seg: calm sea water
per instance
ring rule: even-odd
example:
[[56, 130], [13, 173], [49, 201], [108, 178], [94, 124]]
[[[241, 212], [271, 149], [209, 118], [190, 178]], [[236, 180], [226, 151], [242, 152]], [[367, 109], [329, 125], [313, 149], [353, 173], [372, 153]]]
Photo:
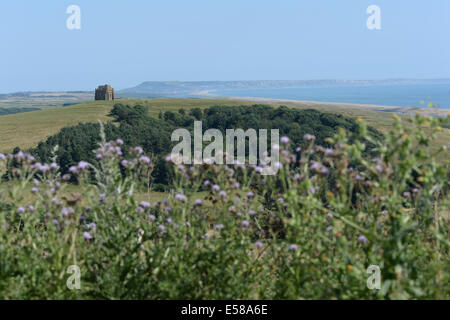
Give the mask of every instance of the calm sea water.
[[[450, 109], [450, 82], [446, 83], [401, 84], [382, 85], [352, 86], [332, 86], [326, 87], [292, 88], [261, 89], [231, 90], [215, 91], [212, 93], [226, 96], [255, 97], [281, 99], [310, 101], [367, 104], [408, 107], [408, 106], [421, 107], [425, 106], [430, 102], [441, 108]], [[419, 103], [423, 101], [424, 105]]]

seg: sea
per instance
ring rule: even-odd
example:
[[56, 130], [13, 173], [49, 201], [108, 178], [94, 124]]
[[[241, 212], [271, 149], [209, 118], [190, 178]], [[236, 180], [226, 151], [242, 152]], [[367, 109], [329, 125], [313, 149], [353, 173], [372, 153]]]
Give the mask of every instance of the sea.
[[281, 88], [247, 89], [219, 90], [210, 92], [211, 94], [234, 97], [253, 97], [292, 100], [326, 102], [363, 104], [404, 107], [426, 107], [431, 104], [437, 108], [450, 109], [450, 80], [449, 82], [429, 83], [395, 84], [360, 85], [326, 86], [294, 88]]

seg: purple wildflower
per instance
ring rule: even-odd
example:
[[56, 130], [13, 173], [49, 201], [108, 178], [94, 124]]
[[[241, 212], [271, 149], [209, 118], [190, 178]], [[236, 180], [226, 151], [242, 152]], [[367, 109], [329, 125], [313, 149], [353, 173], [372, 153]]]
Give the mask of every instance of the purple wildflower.
[[84, 232], [83, 235], [84, 239], [89, 240], [93, 239], [92, 238], [92, 235], [88, 232]]
[[247, 220], [243, 220], [245, 221], [242, 221], [241, 226], [242, 224], [242, 227], [246, 228], [250, 226], [250, 224]]
[[368, 243], [368, 241], [367, 237], [364, 236], [364, 235], [360, 235], [362, 236], [359, 236], [357, 240], [362, 243], [364, 244]]
[[187, 197], [183, 194], [179, 193], [181, 194], [176, 194], [175, 197], [175, 199], [183, 203], [185, 203], [187, 201]]
[[255, 246], [259, 249], [263, 247], [263, 245], [261, 241], [257, 241], [255, 244]]
[[80, 161], [78, 165], [78, 169], [80, 170], [84, 170], [88, 169], [90, 165], [89, 164], [89, 163], [84, 161]]
[[196, 199], [194, 202], [194, 206], [202, 206], [203, 205], [203, 201], [199, 199]]
[[77, 173], [78, 169], [76, 166], [71, 166], [69, 169], [69, 171], [73, 174]]
[[289, 246], [289, 250], [295, 251], [299, 248], [298, 247], [296, 244], [292, 244]]
[[141, 156], [139, 159], [139, 160], [141, 163], [150, 164], [150, 158], [146, 156]]
[[150, 203], [146, 201], [141, 201], [139, 205], [143, 208], [147, 209], [151, 207]]
[[284, 144], [288, 144], [290, 141], [290, 140], [287, 136], [283, 136], [282, 138], [281, 136], [280, 142]]

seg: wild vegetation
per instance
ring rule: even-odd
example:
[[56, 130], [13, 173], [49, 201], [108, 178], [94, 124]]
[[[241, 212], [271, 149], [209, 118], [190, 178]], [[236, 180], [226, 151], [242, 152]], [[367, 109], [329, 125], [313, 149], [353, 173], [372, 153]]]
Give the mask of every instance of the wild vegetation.
[[[138, 201], [135, 196], [158, 167], [150, 155], [165, 151], [162, 133], [180, 125], [189, 127], [197, 112], [161, 114], [161, 120], [141, 117], [142, 110], [121, 105], [111, 112], [119, 125], [86, 125], [65, 129], [33, 150], [34, 155], [22, 152], [0, 156], [0, 169], [14, 185], [0, 195], [0, 298], [203, 299], [347, 299], [355, 298], [380, 299], [449, 299], [450, 291], [448, 208], [449, 171], [448, 163], [436, 160], [439, 154], [449, 155], [444, 145], [436, 152], [431, 149], [436, 133], [449, 123], [449, 118], [426, 118], [418, 115], [404, 121], [395, 115], [392, 130], [383, 136], [368, 128], [363, 120], [352, 121], [342, 117], [330, 117], [314, 111], [296, 113], [284, 108], [270, 110], [263, 106], [248, 108], [227, 109], [214, 107], [201, 112], [201, 119], [211, 127], [279, 126], [282, 133], [280, 172], [274, 176], [262, 176], [260, 167], [237, 163], [233, 166], [201, 165], [188, 167], [172, 165], [170, 157], [164, 160], [173, 172], [169, 198], [163, 201]], [[366, 285], [368, 265], [380, 266], [381, 274], [381, 290], [370, 290]], [[68, 266], [77, 265], [81, 271], [81, 290], [70, 290], [66, 285]], [[63, 163], [61, 159], [72, 146], [84, 159], [72, 158]], [[65, 191], [72, 179], [78, 182], [80, 192], [69, 196]], [[33, 198], [25, 205], [21, 205], [31, 183]], [[145, 148], [134, 146], [138, 142], [149, 144]], [[151, 128], [155, 128], [146, 136], [140, 134]], [[49, 163], [36, 162], [38, 156]], [[71, 164], [68, 175], [63, 171]], [[99, 139], [93, 137], [102, 131]]]

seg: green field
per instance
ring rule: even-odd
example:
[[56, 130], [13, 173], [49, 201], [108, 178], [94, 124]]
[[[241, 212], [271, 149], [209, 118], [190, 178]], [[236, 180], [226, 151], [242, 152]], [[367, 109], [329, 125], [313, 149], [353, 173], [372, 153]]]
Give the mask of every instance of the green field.
[[[259, 102], [244, 100], [225, 100], [184, 98], [162, 98], [145, 100], [131, 99], [119, 99], [114, 102], [108, 101], [93, 101], [65, 107], [52, 108], [24, 113], [0, 116], [0, 152], [11, 152], [13, 148], [18, 146], [23, 149], [32, 147], [49, 136], [57, 133], [61, 128], [82, 123], [112, 120], [107, 116], [114, 103], [119, 102], [132, 105], [141, 104], [149, 107], [149, 112], [151, 116], [157, 117], [160, 112], [171, 111], [176, 111], [180, 109], [205, 108], [217, 105], [251, 105]], [[293, 108], [308, 109], [316, 109], [320, 111], [338, 113], [354, 118], [362, 118], [370, 125], [385, 133], [391, 128], [393, 122], [391, 113], [361, 109], [355, 107], [321, 104], [312, 104], [296, 102], [287, 102], [282, 104]], [[443, 132], [438, 136], [437, 145], [443, 145], [448, 143], [449, 137], [447, 132]], [[279, 106], [280, 104], [271, 103], [270, 105]]]

